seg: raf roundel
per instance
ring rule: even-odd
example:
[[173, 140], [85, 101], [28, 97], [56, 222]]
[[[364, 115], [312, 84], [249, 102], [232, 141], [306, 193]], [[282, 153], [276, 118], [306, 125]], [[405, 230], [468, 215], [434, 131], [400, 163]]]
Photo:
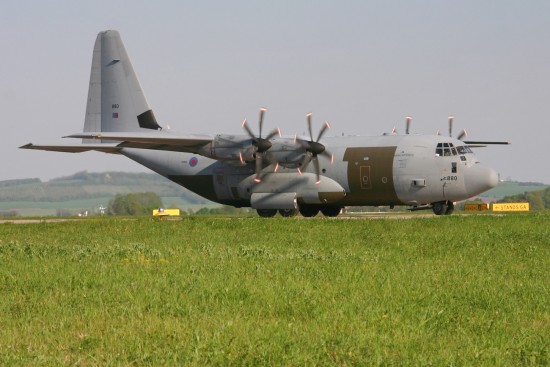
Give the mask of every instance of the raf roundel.
[[189, 161], [189, 164], [191, 167], [195, 167], [198, 163], [198, 159], [196, 157], [192, 157]]

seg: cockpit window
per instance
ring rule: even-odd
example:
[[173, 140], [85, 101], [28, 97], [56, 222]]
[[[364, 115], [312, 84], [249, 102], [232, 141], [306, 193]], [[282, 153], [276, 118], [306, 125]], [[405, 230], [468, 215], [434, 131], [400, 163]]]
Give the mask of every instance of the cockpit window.
[[443, 154], [443, 145], [442, 143], [438, 143], [437, 146], [437, 148], [435, 148], [435, 153], [436, 157], [441, 157]]
[[447, 143], [443, 143], [443, 155], [446, 156], [451, 156], [452, 154], [452, 150], [451, 152], [450, 146], [452, 146], [452, 144]]
[[469, 153], [473, 153], [471, 149], [466, 145], [454, 147], [455, 146], [451, 143], [438, 143], [435, 152], [436, 156], [450, 156], [463, 155]]
[[459, 155], [461, 155], [469, 153], [473, 153], [469, 146], [457, 146], [456, 148], [458, 152]]
[[442, 156], [443, 154], [443, 147], [442, 149], [443, 144], [442, 143], [438, 143], [437, 145], [436, 152], [435, 151], [436, 156]]

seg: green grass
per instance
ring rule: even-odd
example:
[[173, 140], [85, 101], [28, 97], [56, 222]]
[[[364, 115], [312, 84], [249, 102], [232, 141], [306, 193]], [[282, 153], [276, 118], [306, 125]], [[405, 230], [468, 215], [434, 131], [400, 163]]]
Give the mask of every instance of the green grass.
[[550, 337], [550, 212], [499, 216], [480, 215], [403, 219], [198, 218], [189, 216], [180, 221], [156, 221], [151, 219], [99, 218], [74, 222], [0, 225], [0, 365], [297, 365], [466, 365], [548, 365]]

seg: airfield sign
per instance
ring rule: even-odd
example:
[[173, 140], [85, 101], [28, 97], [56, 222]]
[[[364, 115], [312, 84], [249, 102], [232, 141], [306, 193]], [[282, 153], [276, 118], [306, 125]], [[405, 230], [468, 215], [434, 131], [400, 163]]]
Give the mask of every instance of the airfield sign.
[[530, 203], [527, 202], [523, 203], [494, 203], [492, 206], [492, 210], [495, 211], [529, 211], [529, 204]]

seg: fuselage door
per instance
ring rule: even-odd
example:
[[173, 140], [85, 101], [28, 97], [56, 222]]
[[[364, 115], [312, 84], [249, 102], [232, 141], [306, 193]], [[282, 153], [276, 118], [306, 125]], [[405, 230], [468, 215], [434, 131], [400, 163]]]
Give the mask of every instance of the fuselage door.
[[396, 148], [394, 145], [387, 147], [361, 147], [347, 148], [344, 155], [343, 160], [348, 162], [347, 173], [348, 184], [350, 190], [346, 198], [346, 205], [370, 205], [367, 203], [383, 203], [388, 205], [400, 203], [395, 191], [393, 179], [393, 164]]

